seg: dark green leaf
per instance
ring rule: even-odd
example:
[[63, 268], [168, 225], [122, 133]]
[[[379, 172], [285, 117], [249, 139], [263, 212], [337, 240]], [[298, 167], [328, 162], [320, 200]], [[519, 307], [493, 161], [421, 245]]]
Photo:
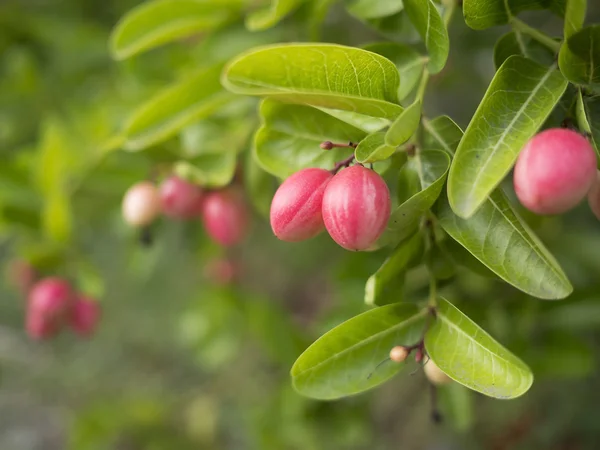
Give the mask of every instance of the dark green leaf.
[[559, 62], [560, 70], [567, 79], [573, 83], [595, 87], [600, 86], [600, 25], [586, 27], [575, 33], [565, 41], [561, 47], [559, 58]]
[[564, 13], [566, 0], [463, 0], [463, 12], [465, 21], [469, 27], [479, 30], [495, 26], [509, 23], [511, 17], [516, 15], [524, 11], [544, 9], [549, 9], [554, 13], [562, 16]]
[[508, 33], [501, 37], [497, 42], [494, 48], [494, 62], [497, 69], [511, 56], [516, 55], [531, 59], [543, 65], [551, 65], [555, 60], [555, 54], [547, 47], [517, 30]]
[[430, 149], [440, 149], [453, 156], [463, 135], [463, 131], [461, 129], [452, 119], [447, 116], [440, 116], [431, 120], [423, 119], [423, 126], [427, 132], [424, 139], [424, 147]]
[[405, 304], [393, 304], [370, 310], [343, 323], [325, 334], [309, 347], [298, 359], [292, 368], [291, 373], [294, 387], [300, 394], [317, 399], [334, 399], [360, 393], [381, 384], [406, 367], [406, 363], [377, 365], [388, 358], [390, 349], [396, 345], [410, 345], [416, 343], [422, 334], [427, 311], [418, 309], [415, 305]]
[[577, 95], [576, 112], [576, 116], [579, 128], [583, 132], [589, 134], [592, 143], [599, 157], [600, 157], [600, 97], [596, 96], [592, 97], [583, 97], [583, 96], [580, 90]]
[[510, 170], [523, 146], [537, 132], [561, 97], [567, 86], [567, 82], [557, 70], [539, 65], [533, 61], [519, 56], [510, 56], [497, 72], [484, 97], [473, 117], [459, 145], [448, 176], [448, 196], [453, 210], [460, 216], [466, 218], [472, 216]]
[[274, 99], [288, 102], [350, 111], [383, 118], [395, 118], [402, 112], [402, 108], [396, 104], [399, 81], [398, 71], [392, 62], [381, 56], [361, 49], [330, 44], [289, 44], [263, 47], [244, 53], [230, 62], [223, 73], [222, 81], [225, 87], [234, 93], [269, 97]]
[[487, 333], [449, 302], [440, 298], [436, 313], [436, 319], [433, 325], [426, 333], [425, 342], [427, 353], [439, 368], [450, 377], [462, 385], [491, 397], [507, 399], [521, 396], [530, 388], [533, 382], [533, 375], [527, 365], [496, 341]]

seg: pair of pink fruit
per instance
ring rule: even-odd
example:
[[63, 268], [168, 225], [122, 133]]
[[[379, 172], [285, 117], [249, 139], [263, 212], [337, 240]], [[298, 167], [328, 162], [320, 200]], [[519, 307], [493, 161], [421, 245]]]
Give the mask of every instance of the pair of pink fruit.
[[355, 165], [335, 174], [331, 171], [317, 168], [304, 169], [287, 178], [276, 192], [271, 204], [270, 221], [274, 234], [281, 240], [292, 242], [302, 241], [313, 237], [326, 229], [334, 241], [345, 249], [357, 251], [370, 249], [385, 230], [390, 216], [391, 208], [390, 192], [384, 180], [376, 172], [361, 165]]
[[249, 225], [250, 215], [242, 194], [237, 188], [231, 187], [206, 193], [199, 186], [188, 182], [176, 176], [171, 176], [164, 181], [158, 189], [153, 183], [146, 181], [138, 183], [130, 188], [125, 194], [122, 205], [122, 211], [125, 221], [129, 224], [136, 227], [144, 227], [150, 225], [161, 213], [170, 218], [181, 220], [189, 220], [197, 217], [201, 217], [208, 234], [214, 241], [224, 246], [230, 246], [239, 243], [245, 236]]
[[34, 284], [27, 297], [26, 330], [30, 337], [37, 340], [44, 340], [56, 336], [67, 324], [78, 334], [85, 337], [91, 336], [96, 329], [100, 319], [101, 313], [99, 303], [84, 295], [73, 292], [71, 286], [67, 281], [54, 277], [49, 277]]

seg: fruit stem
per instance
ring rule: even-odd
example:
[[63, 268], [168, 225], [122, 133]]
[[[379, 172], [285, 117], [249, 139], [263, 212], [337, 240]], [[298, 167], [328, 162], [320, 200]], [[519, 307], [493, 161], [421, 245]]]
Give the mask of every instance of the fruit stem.
[[334, 143], [330, 141], [325, 141], [320, 144], [320, 147], [324, 150], [330, 150], [334, 148], [356, 148], [357, 146], [358, 145], [351, 142], [347, 144]]
[[355, 157], [354, 152], [352, 155], [345, 159], [336, 163], [334, 167], [330, 172], [335, 175], [340, 170], [345, 167], [348, 167], [354, 161]]
[[511, 24], [515, 32], [519, 33], [520, 32], [529, 36], [538, 42], [545, 46], [551, 50], [555, 53], [559, 53], [561, 46], [561, 42], [555, 40], [551, 37], [540, 31], [530, 26], [516, 17], [511, 17]]

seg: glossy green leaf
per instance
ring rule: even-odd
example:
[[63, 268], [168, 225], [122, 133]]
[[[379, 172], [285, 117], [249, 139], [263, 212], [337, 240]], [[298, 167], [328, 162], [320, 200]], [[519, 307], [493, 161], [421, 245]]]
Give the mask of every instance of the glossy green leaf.
[[430, 149], [440, 149], [453, 156], [463, 135], [463, 131], [461, 129], [452, 119], [447, 116], [439, 116], [431, 120], [423, 119], [423, 126], [427, 133], [425, 134], [424, 141], [424, 147]]
[[264, 170], [255, 159], [253, 152], [247, 152], [245, 168], [243, 180], [245, 184], [247, 194], [254, 208], [264, 217], [269, 217], [270, 208], [271, 202], [277, 187], [275, 181], [274, 177]]
[[386, 133], [382, 132], [376, 132], [365, 137], [358, 145], [355, 151], [356, 158], [359, 163], [368, 163], [388, 159], [396, 150], [396, 146], [391, 146], [386, 144], [385, 139]]
[[271, 100], [264, 100], [260, 108], [260, 114], [263, 125], [256, 132], [254, 143], [254, 150], [258, 162], [266, 171], [280, 178], [286, 178], [299, 170], [309, 167], [333, 168], [336, 162], [345, 158], [350, 154], [350, 150], [340, 149], [334, 149], [327, 151], [320, 148], [320, 143], [327, 141], [346, 143], [350, 141], [358, 142], [364, 138], [366, 133], [321, 111], [308, 106], [287, 104]]
[[287, 102], [351, 111], [376, 117], [395, 118], [402, 112], [402, 108], [396, 104], [399, 81], [398, 71], [392, 62], [377, 54], [356, 48], [330, 44], [282, 44], [255, 49], [240, 55], [229, 63], [223, 73], [222, 81], [224, 86], [231, 91], [239, 94], [263, 96]]
[[390, 349], [396, 345], [411, 345], [419, 340], [425, 324], [426, 310], [420, 310], [413, 304], [393, 304], [370, 310], [347, 321], [328, 332], [311, 345], [297, 360], [291, 370], [294, 388], [301, 394], [316, 399], [333, 399], [356, 394], [372, 388], [384, 382], [406, 367], [406, 363], [377, 365], [388, 358]]
[[133, 151], [140, 150], [159, 143], [173, 136], [186, 126], [208, 116], [234, 98], [231, 94], [223, 91], [219, 81], [220, 67], [216, 66], [199, 72], [173, 84], [160, 92], [134, 111], [126, 125], [124, 132], [126, 138], [125, 148]]
[[432, 73], [437, 73], [441, 71], [445, 65], [449, 52], [449, 39], [446, 27], [435, 5], [432, 0], [404, 0], [404, 6], [406, 13], [421, 36], [425, 44], [429, 54], [430, 60], [428, 64], [428, 70]]
[[370, 19], [390, 16], [399, 12], [403, 9], [403, 5], [401, 1], [379, 0], [353, 0], [347, 7], [348, 12], [357, 17], [365, 19]]
[[379, 131], [388, 126], [391, 122], [387, 119], [368, 116], [348, 111], [324, 108], [317, 108], [320, 110], [367, 133], [372, 133]]
[[595, 25], [584, 28], [570, 36], [561, 47], [559, 58], [559, 66], [561, 71], [566, 78], [573, 83], [595, 87], [600, 86], [600, 25]]
[[416, 131], [420, 123], [421, 117], [421, 104], [418, 100], [406, 108], [390, 126], [385, 135], [385, 143], [390, 146], [398, 146], [403, 144], [409, 140]]
[[525, 11], [544, 9], [549, 9], [557, 15], [564, 15], [565, 6], [566, 0], [463, 0], [463, 12], [465, 21], [469, 27], [478, 30], [509, 23], [511, 17]]
[[[405, 179], [415, 178], [419, 180], [420, 188], [417, 192], [410, 196], [392, 212], [387, 228], [381, 239], [382, 243], [397, 242], [409, 236], [416, 230], [423, 215], [431, 208], [438, 198], [443, 188], [450, 163], [448, 155], [440, 151], [432, 150], [430, 151], [422, 151], [409, 160], [401, 169], [400, 178]], [[406, 185], [402, 181], [399, 186]]]
[[449, 205], [446, 197], [442, 195], [433, 210], [444, 230], [491, 270], [508, 283], [532, 296], [544, 299], [560, 299], [568, 296], [573, 289], [568, 279], [554, 258], [525, 223], [512, 208], [501, 190], [496, 189], [471, 218], [463, 219], [455, 215]]
[[496, 341], [487, 333], [449, 302], [441, 298], [438, 304], [435, 322], [427, 332], [425, 338], [425, 346], [428, 354], [438, 367], [450, 377], [459, 383], [469, 388], [494, 398], [508, 399], [521, 396], [530, 388], [533, 382], [533, 374], [527, 365]]
[[511, 56], [516, 55], [531, 59], [543, 65], [551, 65], [555, 60], [555, 54], [547, 47], [535, 40], [517, 30], [515, 30], [504, 35], [498, 40], [494, 48], [494, 62], [497, 69]]
[[591, 135], [591, 140], [600, 158], [600, 97], [595, 96], [589, 97], [583, 97], [581, 91], [579, 91], [577, 96], [576, 115], [580, 130]]
[[175, 164], [174, 171], [178, 176], [195, 183], [208, 188], [218, 188], [228, 185], [234, 177], [236, 165], [236, 154], [231, 153], [211, 154], [207, 154], [199, 156], [188, 161], [180, 161]]
[[305, 0], [271, 0], [270, 5], [249, 14], [246, 19], [246, 27], [251, 31], [265, 30], [274, 26], [301, 4]]
[[453, 210], [460, 216], [466, 218], [474, 214], [488, 196], [509, 172], [523, 146], [538, 130], [560, 99], [567, 86], [567, 81], [554, 67], [548, 68], [520, 56], [510, 56], [496, 74], [464, 134], [456, 152], [448, 177], [448, 196]]
[[417, 85], [426, 64], [426, 59], [410, 46], [404, 44], [391, 42], [378, 42], [363, 46], [364, 49], [377, 53], [387, 58], [395, 64], [400, 74], [400, 86], [398, 90], [398, 100], [404, 100]]
[[419, 233], [415, 233], [413, 236], [402, 242], [396, 247], [378, 270], [368, 278], [365, 288], [365, 303], [372, 306], [379, 306], [402, 301], [404, 296], [404, 282], [405, 274], [412, 262], [418, 259], [423, 254], [424, 242], [423, 236]]
[[564, 38], [567, 39], [582, 28], [584, 24], [587, 6], [587, 0], [566, 0], [566, 7], [564, 25]]
[[225, 23], [229, 18], [231, 13], [224, 7], [219, 7], [216, 2], [191, 0], [154, 0], [143, 3], [130, 11], [121, 19], [114, 29], [110, 38], [111, 52], [114, 58], [121, 60], [166, 43], [187, 37], [200, 32], [211, 30]]

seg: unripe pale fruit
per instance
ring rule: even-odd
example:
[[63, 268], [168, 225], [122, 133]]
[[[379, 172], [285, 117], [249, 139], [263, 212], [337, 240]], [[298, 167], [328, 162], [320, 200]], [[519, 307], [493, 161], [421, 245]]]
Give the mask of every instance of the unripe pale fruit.
[[597, 171], [596, 177], [591, 189], [588, 194], [588, 203], [592, 211], [596, 217], [600, 220], [600, 171]]
[[167, 216], [178, 219], [188, 219], [201, 214], [201, 207], [203, 195], [202, 191], [197, 185], [188, 182], [176, 176], [171, 176], [162, 183], [159, 190], [162, 212]]
[[136, 184], [127, 191], [122, 202], [122, 213], [125, 221], [130, 225], [138, 227], [148, 226], [157, 216], [160, 212], [161, 207], [160, 198], [157, 188], [150, 182], [145, 181]]
[[344, 248], [350, 250], [367, 250], [374, 244], [384, 231], [390, 216], [391, 207], [390, 192], [384, 180], [374, 171], [360, 165], [356, 165], [340, 171], [328, 184], [324, 194], [322, 211], [325, 227], [335, 242]]
[[530, 140], [519, 155], [514, 172], [514, 185], [516, 193], [523, 206], [535, 213], [544, 215], [561, 214], [575, 207], [587, 194], [596, 176], [596, 155], [588, 140], [577, 132], [567, 129], [557, 128], [543, 131]]
[[390, 360], [394, 362], [399, 363], [404, 362], [407, 358], [409, 354], [409, 352], [405, 347], [401, 346], [396, 346], [391, 349], [389, 356]]
[[101, 309], [98, 302], [86, 296], [78, 296], [73, 305], [69, 319], [69, 324], [76, 333], [82, 336], [89, 337], [95, 332], [101, 317]]
[[424, 372], [427, 378], [432, 384], [437, 385], [442, 385], [450, 383], [453, 380], [449, 377], [429, 358], [424, 365]]
[[287, 178], [276, 192], [271, 203], [270, 216], [271, 227], [276, 236], [283, 241], [294, 242], [305, 240], [313, 237], [320, 233], [324, 228], [322, 212], [322, 202], [326, 186], [333, 176], [331, 172], [317, 168], [308, 168], [300, 171]]
[[231, 246], [240, 242], [245, 236], [248, 230], [250, 217], [247, 205], [242, 193], [238, 189], [232, 188], [228, 188], [220, 191], [212, 192], [206, 196], [202, 206], [202, 217], [205, 228], [209, 236], [216, 242], [224, 246]]
[[57, 278], [47, 278], [36, 283], [30, 291], [28, 299], [26, 325], [28, 333], [34, 338], [39, 339], [50, 336], [59, 330], [66, 320], [72, 306], [72, 292], [69, 283], [64, 280]]

